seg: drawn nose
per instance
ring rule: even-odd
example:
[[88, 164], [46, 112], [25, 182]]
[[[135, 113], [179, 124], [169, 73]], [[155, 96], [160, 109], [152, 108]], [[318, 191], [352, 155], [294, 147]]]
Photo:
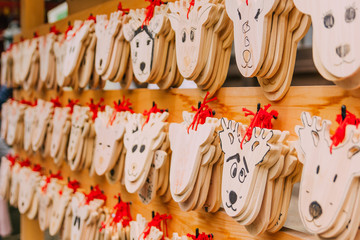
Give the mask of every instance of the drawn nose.
[[146, 63], [142, 62], [141, 61], [140, 66], [141, 71], [143, 71], [144, 70], [146, 65], [144, 64]]
[[314, 201], [310, 204], [309, 209], [310, 215], [315, 219], [316, 219], [321, 216], [322, 212], [322, 208], [321, 207], [318, 203], [319, 202]]
[[231, 191], [229, 195], [229, 199], [231, 204], [235, 204], [237, 200], [237, 194], [233, 191]]
[[336, 53], [340, 58], [344, 58], [350, 51], [350, 46], [347, 44], [343, 45], [341, 45], [336, 48]]

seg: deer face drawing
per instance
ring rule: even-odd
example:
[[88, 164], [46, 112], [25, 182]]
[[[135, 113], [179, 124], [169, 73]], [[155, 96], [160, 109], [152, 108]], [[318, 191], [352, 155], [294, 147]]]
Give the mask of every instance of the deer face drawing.
[[360, 158], [360, 145], [359, 140], [354, 141], [354, 134], [358, 135], [358, 131], [354, 126], [350, 125], [346, 127], [346, 135], [344, 141], [338, 146], [332, 148], [332, 155], [330, 152], [331, 141], [329, 136], [329, 132], [331, 121], [323, 120], [320, 127], [321, 118], [314, 116], [312, 119], [309, 113], [303, 112], [301, 116], [303, 126], [297, 126], [295, 130], [299, 137], [297, 151], [299, 156], [299, 160], [304, 164], [302, 173], [302, 177], [300, 185], [299, 200], [300, 215], [305, 226], [314, 233], [321, 233], [324, 229], [328, 229], [336, 219], [335, 218], [342, 209], [345, 199], [349, 192], [351, 182], [360, 175], [360, 166], [359, 162]]
[[20, 175], [20, 169], [21, 171], [20, 165], [16, 163], [13, 167], [11, 171], [11, 179], [10, 192], [9, 201], [12, 206], [17, 206], [18, 200], [19, 191]]
[[63, 73], [65, 77], [70, 77], [74, 71], [77, 64], [80, 60], [79, 59], [81, 54], [82, 46], [84, 42], [88, 36], [91, 25], [95, 23], [92, 21], [84, 21], [83, 25], [81, 21], [75, 21], [73, 30], [68, 32], [68, 36], [66, 40], [67, 41], [66, 48], [66, 53], [64, 61], [63, 68]]
[[164, 14], [159, 14], [155, 15], [150, 21], [149, 25], [142, 26], [143, 18], [144, 20], [143, 12], [139, 12], [131, 11], [129, 15], [131, 18], [127, 24], [125, 24], [123, 29], [125, 38], [130, 44], [132, 64], [133, 68], [134, 74], [137, 80], [141, 82], [146, 82], [150, 75], [152, 69], [152, 65], [154, 54], [154, 44], [156, 36], [162, 28], [164, 20]]
[[54, 206], [51, 211], [51, 215], [49, 227], [49, 234], [53, 236], [59, 232], [62, 225], [67, 207], [71, 199], [71, 195], [72, 190], [71, 190], [66, 187], [65, 186], [61, 194], [55, 192], [54, 196]]
[[212, 123], [198, 124], [197, 131], [190, 129], [188, 134], [187, 126], [191, 120], [188, 120], [194, 115], [187, 112], [183, 112], [184, 121], [188, 123], [171, 123], [169, 127], [170, 149], [171, 147], [172, 153], [170, 171], [170, 189], [172, 194], [180, 195], [191, 183], [191, 177], [198, 169], [201, 163], [201, 157], [210, 147], [209, 139], [213, 137], [216, 125]]
[[[38, 216], [40, 228], [42, 231], [46, 230], [49, 226], [49, 224], [51, 216], [51, 210], [53, 207], [53, 202], [55, 194], [61, 189], [61, 186], [53, 179], [48, 185], [46, 189], [47, 190], [43, 192], [41, 188], [39, 190], [38, 188], [39, 203]], [[43, 181], [42, 180], [41, 186], [43, 186], [47, 182]], [[57, 208], [56, 204], [54, 208]]]
[[168, 112], [163, 113], [151, 114], [149, 122], [142, 127], [143, 118], [142, 114], [129, 114], [128, 119], [128, 123], [126, 126], [126, 132], [124, 138], [124, 146], [126, 147], [125, 170], [125, 176], [129, 181], [133, 182], [137, 180], [142, 174], [145, 169], [148, 168], [151, 163], [148, 158], [152, 158], [155, 151], [163, 142], [165, 138], [165, 133], [162, 132], [167, 124], [165, 121], [168, 116]]
[[39, 99], [35, 108], [35, 111], [36, 115], [34, 120], [33, 121], [33, 129], [32, 142], [33, 150], [37, 150], [38, 146], [39, 143], [43, 141], [45, 134], [45, 129], [47, 128], [51, 115], [53, 112], [54, 108], [53, 103], [45, 101]]
[[118, 33], [121, 26], [121, 19], [122, 11], [117, 11], [110, 14], [110, 18], [111, 19], [107, 20], [107, 15], [96, 15], [95, 33], [97, 38], [95, 58], [95, 68], [98, 74], [101, 75], [105, 73], [106, 67], [109, 63], [111, 58], [111, 52], [115, 38]]
[[68, 160], [69, 158], [71, 160], [75, 158], [82, 135], [84, 127], [89, 118], [88, 114], [89, 112], [89, 108], [87, 107], [82, 107], [75, 105], [73, 111], [71, 123], [72, 124], [70, 134], [67, 152], [68, 156]]
[[269, 142], [274, 135], [272, 130], [268, 130], [255, 128], [249, 141], [245, 141], [241, 150], [240, 145], [242, 138], [241, 130], [244, 134], [244, 126], [239, 123], [227, 120], [223, 118], [221, 123], [223, 130], [219, 132], [221, 143], [221, 148], [225, 155], [224, 162], [222, 180], [222, 197], [223, 205], [227, 214], [233, 217], [238, 215], [243, 209], [245, 204], [246, 198], [249, 194], [251, 184], [256, 176], [254, 173], [256, 168], [264, 162], [266, 157], [268, 156], [272, 146]]
[[56, 36], [54, 33], [50, 33], [42, 37], [41, 35], [39, 38], [39, 45], [40, 65], [40, 79], [44, 81], [49, 73], [49, 69], [50, 59], [53, 53], [53, 48]]
[[35, 116], [36, 116], [34, 107], [30, 107], [30, 106], [25, 110], [24, 119], [24, 150], [28, 151], [29, 150], [30, 150], [32, 145], [31, 140], [33, 132], [33, 123]]
[[54, 157], [56, 156], [59, 150], [61, 143], [61, 139], [64, 134], [63, 132], [65, 128], [65, 126], [70, 117], [70, 110], [72, 110], [68, 107], [60, 108], [62, 107], [58, 107], [54, 109], [53, 124], [53, 129], [51, 143], [50, 155]]
[[23, 214], [27, 212], [29, 209], [32, 203], [33, 197], [36, 191], [36, 187], [37, 187], [40, 181], [40, 177], [39, 173], [31, 171], [29, 168], [23, 168], [21, 171], [21, 178], [19, 184], [19, 189], [18, 206], [19, 212]]
[[227, 14], [234, 24], [234, 40], [236, 61], [239, 71], [246, 77], [250, 77], [254, 76], [262, 63], [264, 52], [263, 41], [265, 41], [263, 31], [264, 27], [266, 27], [265, 17], [273, 7], [275, 0], [256, 0], [252, 1], [240, 0], [226, 0], [225, 2]]
[[36, 38], [32, 38], [34, 39], [28, 39], [18, 44], [20, 44], [22, 48], [22, 53], [23, 53], [21, 58], [22, 66], [20, 74], [20, 78], [23, 80], [25, 79], [28, 74], [29, 73], [32, 60], [32, 57], [37, 49], [38, 45], [38, 39]]
[[185, 0], [182, 0], [177, 2], [168, 4], [171, 11], [169, 17], [172, 28], [175, 32], [176, 52], [177, 64], [181, 74], [186, 79], [194, 70], [199, 60], [201, 45], [204, 40], [202, 37], [203, 32], [211, 10], [215, 8], [215, 5], [206, 1], [196, 1], [194, 6], [189, 13], [189, 17], [187, 17], [189, 5], [189, 1]]
[[[60, 40], [54, 43], [54, 50], [56, 66], [56, 80], [59, 86], [64, 86], [64, 79], [65, 81], [63, 70], [64, 66], [64, 60], [66, 55], [67, 45], [66, 47], [67, 41], [64, 40]], [[63, 39], [63, 36], [62, 36], [58, 38], [61, 39]]]
[[15, 101], [14, 100], [11, 104], [11, 106], [8, 118], [8, 129], [6, 139], [7, 143], [10, 145], [14, 144], [17, 139], [17, 134], [19, 124], [22, 119], [24, 112], [24, 106]]
[[123, 136], [125, 131], [126, 117], [126, 112], [116, 113], [115, 110], [108, 106], [106, 106], [105, 112], [98, 113], [98, 116], [95, 121], [95, 129], [96, 135], [94, 153], [93, 161], [94, 161], [96, 173], [101, 176], [114, 167], [115, 162], [116, 164], [115, 157], [116, 153], [119, 147], [116, 143], [117, 143], [121, 140]]
[[345, 77], [353, 75], [360, 68], [360, 60], [357, 56], [357, 54], [360, 50], [359, 41], [359, 35], [355, 35], [352, 33], [356, 32], [360, 25], [360, 19], [358, 13], [359, 2], [352, 0], [336, 1], [334, 0], [330, 1], [322, 0], [318, 1], [302, 0], [294, 0], [296, 7], [302, 12], [311, 16], [313, 29], [313, 51], [317, 51], [323, 65], [328, 72], [338, 77]]

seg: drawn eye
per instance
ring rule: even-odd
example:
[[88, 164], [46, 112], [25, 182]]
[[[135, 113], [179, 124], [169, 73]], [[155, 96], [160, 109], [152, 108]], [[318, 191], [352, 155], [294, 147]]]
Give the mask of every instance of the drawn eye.
[[142, 153], [145, 149], [145, 145], [141, 145], [140, 149], [140, 153]]
[[136, 47], [139, 48], [139, 41], [136, 41]]
[[257, 11], [257, 12], [254, 18], [257, 22], [259, 17], [259, 16], [261, 12], [260, 9], [260, 7]]
[[190, 39], [193, 43], [194, 39], [194, 30], [191, 30], [190, 33]]
[[185, 30], [183, 30], [182, 35], [182, 42], [184, 43], [186, 40], [186, 34]]
[[316, 174], [318, 174], [320, 170], [320, 166], [318, 165], [316, 169]]
[[325, 15], [324, 18], [324, 25], [327, 29], [331, 29], [334, 25], [334, 17], [332, 13], [329, 13]]
[[345, 22], [348, 23], [352, 22], [355, 19], [356, 15], [356, 9], [354, 7], [350, 7], [346, 9], [345, 16]]
[[110, 148], [110, 145], [107, 145], [108, 148]]
[[230, 171], [230, 176], [233, 178], [235, 178], [237, 173], [237, 163], [236, 162], [232, 164]]
[[247, 175], [246, 176], [246, 172], [244, 168], [242, 168], [239, 173], [239, 180], [242, 184], [245, 180]]
[[100, 141], [99, 143], [100, 147], [102, 144]]
[[137, 145], [134, 145], [132, 149], [132, 152], [135, 152], [137, 148]]
[[152, 40], [147, 40], [147, 45], [150, 45], [151, 41]]
[[239, 20], [241, 20], [241, 13], [239, 9], [237, 9]]
[[335, 174], [333, 181], [335, 183], [337, 179], [337, 174]]

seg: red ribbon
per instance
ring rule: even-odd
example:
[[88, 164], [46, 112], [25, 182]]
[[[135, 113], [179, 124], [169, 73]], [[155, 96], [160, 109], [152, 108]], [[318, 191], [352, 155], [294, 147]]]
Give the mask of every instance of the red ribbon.
[[105, 201], [106, 201], [107, 197], [104, 194], [100, 189], [98, 185], [96, 185], [90, 192], [89, 194], [85, 194], [85, 204], [88, 204], [95, 199], [101, 199]]
[[55, 25], [54, 25], [50, 27], [50, 33], [54, 33], [56, 35], [60, 34], [61, 32], [57, 29]]
[[204, 232], [202, 233], [197, 236], [191, 234], [187, 234], [187, 237], [189, 237], [194, 240], [211, 240], [213, 239], [213, 235], [211, 234], [205, 234]]
[[68, 38], [67, 37], [68, 32], [72, 30], [73, 28], [73, 26], [69, 24], [66, 31], [65, 30], [65, 35], [64, 39]]
[[96, 22], [96, 17], [92, 15], [94, 14], [90, 14], [88, 18], [86, 19], [89, 20], [93, 20], [94, 22], [95, 24]]
[[145, 14], [145, 18], [143, 22], [141, 27], [143, 28], [144, 25], [148, 25], [151, 19], [153, 18], [154, 14], [154, 10], [156, 6], [160, 6], [160, 5], [165, 3], [160, 0], [144, 0], [151, 3], [146, 7]]
[[74, 106], [80, 101], [77, 99], [73, 100], [69, 99], [68, 102], [69, 103], [65, 106], [68, 107], [72, 110], [70, 110], [70, 114], [74, 113], [73, 112]]
[[73, 190], [73, 193], [75, 193], [80, 186], [80, 183], [76, 180], [72, 180], [74, 181], [69, 181], [67, 185], [68, 188]]
[[62, 105], [60, 101], [59, 102], [59, 97], [58, 96], [55, 98], [53, 98], [49, 101], [52, 103], [53, 103], [54, 108], [58, 107], [62, 107]]
[[20, 166], [23, 167], [30, 167], [30, 161], [27, 157], [25, 160], [19, 162]]
[[32, 169], [32, 171], [37, 172], [39, 172], [40, 173], [42, 168], [39, 164], [35, 164]]
[[149, 122], [151, 113], [162, 113], [166, 111], [165, 109], [159, 109], [158, 110], [157, 105], [154, 101], [153, 103], [153, 107], [148, 111], [146, 109], [143, 113], [143, 115], [147, 117], [143, 125], [142, 126], [142, 130], [144, 126]]
[[90, 101], [91, 102], [86, 104], [89, 106], [90, 110], [93, 114], [92, 117], [92, 119], [94, 122], [97, 117], [99, 109], [100, 111], [104, 111], [106, 106], [101, 104], [105, 101], [104, 100], [102, 97], [100, 100], [97, 104], [95, 104], [93, 99], [91, 97]]
[[345, 115], [344, 117], [342, 114], [338, 114], [336, 118], [336, 121], [339, 125], [335, 132], [333, 136], [331, 136], [332, 143], [330, 147], [330, 152], [332, 155], [332, 152], [333, 146], [337, 146], [344, 140], [346, 131], [346, 126], [349, 125], [354, 125], [357, 127], [358, 127], [360, 123], [360, 119], [350, 112], [346, 110]]
[[187, 19], [189, 19], [189, 14], [192, 7], [194, 7], [195, 1], [196, 0], [191, 0], [190, 3], [187, 14]]
[[[162, 240], [166, 239], [165, 238], [164, 236], [168, 237], [168, 235], [167, 220], [168, 220], [172, 219], [171, 215], [169, 215], [165, 214], [161, 215], [158, 213], [156, 213], [156, 214], [152, 220], [147, 224], [147, 226], [143, 232], [144, 236], [143, 235], [144, 240], [149, 234], [151, 229], [151, 227], [155, 227], [161, 231], [165, 232], [164, 233], [162, 237]], [[161, 223], [163, 223], [163, 227], [164, 231], [162, 230]]]
[[117, 11], [122, 11], [122, 14], [123, 16], [131, 10], [129, 8], [125, 8], [125, 10], [122, 6], [122, 4], [120, 1], [117, 8], [119, 10]]
[[246, 131], [246, 133], [243, 138], [240, 145], [240, 146], [242, 150], [243, 143], [245, 139], [249, 140], [252, 136], [253, 129], [256, 127], [270, 129], [272, 129], [272, 118], [277, 119], [279, 113], [275, 110], [271, 110], [270, 112], [267, 112], [268, 110], [271, 106], [271, 104], [267, 104], [269, 105], [264, 106], [264, 108], [259, 108], [257, 112], [255, 113], [245, 108], [242, 109], [245, 113], [245, 117], [250, 116], [254, 116], [251, 120], [251, 122], [249, 126]]
[[117, 195], [119, 196], [113, 196], [119, 200], [117, 204], [114, 206], [115, 214], [110, 225], [115, 225], [120, 222], [122, 223], [123, 227], [129, 226], [130, 222], [132, 221], [132, 217], [130, 211], [130, 203], [121, 201], [120, 194]]
[[10, 166], [13, 167], [15, 165], [16, 161], [19, 157], [20, 156], [16, 155], [7, 154], [6, 156], [7, 160], [11, 161], [10, 162]]
[[52, 174], [52, 173], [48, 176], [45, 178], [45, 184], [42, 186], [41, 191], [45, 193], [47, 190], [48, 185], [51, 181], [51, 179], [57, 179], [61, 180], [64, 178], [61, 176], [60, 169], [56, 174]]
[[211, 99], [207, 100], [208, 95], [209, 97], [209, 93], [208, 91], [203, 101], [196, 109], [193, 105], [192, 107], [192, 111], [196, 111], [192, 122], [188, 127], [188, 134], [190, 129], [197, 131], [197, 128], [199, 124], [204, 124], [206, 120], [207, 117], [212, 117], [214, 116], [214, 112], [212, 110], [207, 104], [211, 102], [217, 100], [217, 98], [215, 97]]

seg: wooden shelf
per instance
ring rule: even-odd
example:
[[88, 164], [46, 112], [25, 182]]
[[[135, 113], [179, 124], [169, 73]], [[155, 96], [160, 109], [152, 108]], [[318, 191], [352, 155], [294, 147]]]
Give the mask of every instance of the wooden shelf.
[[[245, 229], [222, 211], [215, 214], [211, 214], [204, 211], [188, 212], [182, 212], [175, 202], [163, 203], [158, 199], [148, 205], [142, 204], [136, 194], [128, 194], [122, 184], [109, 185], [103, 176], [90, 178], [87, 171], [77, 172], [72, 172], [67, 164], [62, 164], [61, 170], [64, 177], [70, 176], [80, 181], [83, 188], [89, 190], [90, 186], [98, 184], [105, 192], [108, 197], [107, 206], [111, 207], [116, 203], [115, 194], [121, 193], [123, 200], [132, 202], [131, 210], [133, 215], [140, 213], [150, 220], [152, 210], [170, 214], [174, 216], [169, 225], [169, 232], [177, 231], [181, 233], [192, 232], [197, 226], [202, 231], [213, 233], [217, 239], [275, 239], [279, 240], [304, 239], [313, 238], [308, 235], [292, 231], [282, 231], [276, 234], [265, 234], [258, 237], [250, 236]], [[328, 119], [335, 119], [336, 114], [340, 112], [341, 105], [346, 104], [349, 110], [360, 115], [360, 107], [357, 100], [340, 88], [333, 86], [315, 86], [313, 87], [291, 87], [289, 93], [282, 101], [272, 104], [274, 109], [279, 110], [279, 118], [274, 124], [275, 129], [287, 130], [291, 132], [292, 138], [296, 140], [294, 130], [295, 125], [300, 124], [300, 115], [302, 111], [308, 111]], [[111, 105], [124, 95], [133, 103], [135, 112], [142, 112], [152, 106], [152, 101], [156, 101], [159, 108], [168, 108], [170, 113], [169, 122], [182, 122], [182, 111], [191, 109], [192, 105], [196, 106], [198, 101], [202, 100], [197, 89], [174, 89], [166, 91], [159, 90], [137, 89], [128, 91], [116, 90], [105, 91], [99, 90], [90, 90], [77, 93], [72, 91], [65, 91], [60, 94], [60, 100], [64, 105], [69, 98], [75, 98], [80, 100], [80, 104], [84, 105], [92, 98], [97, 101], [103, 97], [106, 104]], [[249, 119], [244, 117], [242, 110], [243, 106], [255, 111], [257, 103], [265, 104], [269, 103], [263, 95], [260, 88], [251, 87], [247, 88], [222, 88], [216, 95], [218, 100], [209, 104], [216, 112], [215, 116], [219, 118], [223, 117], [249, 123]], [[15, 99], [29, 99], [40, 98], [49, 100], [59, 94], [54, 91], [49, 91], [42, 93], [17, 90], [14, 94]], [[48, 171], [56, 172], [57, 168], [51, 158], [43, 159], [38, 154], [30, 156], [32, 162], [39, 163]], [[24, 152], [19, 150], [22, 156], [29, 156]]]

